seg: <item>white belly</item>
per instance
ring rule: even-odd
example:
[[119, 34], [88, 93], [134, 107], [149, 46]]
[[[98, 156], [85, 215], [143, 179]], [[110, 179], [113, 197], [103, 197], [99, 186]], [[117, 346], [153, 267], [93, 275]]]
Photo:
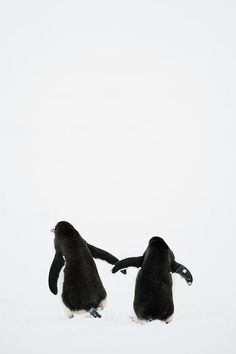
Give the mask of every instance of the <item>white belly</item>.
[[58, 280], [57, 282], [58, 296], [61, 298], [63, 290], [64, 278], [64, 272], [65, 266], [63, 266], [59, 274]]

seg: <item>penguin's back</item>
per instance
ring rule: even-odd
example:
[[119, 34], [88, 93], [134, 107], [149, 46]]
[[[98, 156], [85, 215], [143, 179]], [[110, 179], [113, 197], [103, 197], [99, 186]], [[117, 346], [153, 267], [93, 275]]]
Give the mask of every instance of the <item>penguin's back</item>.
[[133, 302], [135, 312], [138, 318], [148, 320], [158, 319], [161, 320], [165, 320], [173, 314], [174, 310], [172, 287], [172, 277], [170, 272], [169, 257], [168, 250], [162, 250], [148, 249], [142, 266], [138, 273], [136, 280], [134, 304]]
[[88, 310], [94, 307], [98, 307], [102, 300], [104, 300], [106, 296], [106, 292], [104, 288], [95, 263], [85, 241], [80, 237], [67, 238], [65, 237], [59, 237], [55, 242], [55, 246], [58, 248], [65, 258], [66, 262], [64, 270], [64, 280], [62, 290], [62, 299], [65, 305], [72, 311]]

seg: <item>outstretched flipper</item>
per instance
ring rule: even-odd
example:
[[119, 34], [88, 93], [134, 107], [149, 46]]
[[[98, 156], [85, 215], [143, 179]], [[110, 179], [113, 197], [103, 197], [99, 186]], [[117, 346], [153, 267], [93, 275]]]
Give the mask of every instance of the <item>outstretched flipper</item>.
[[48, 283], [50, 291], [55, 295], [57, 294], [57, 283], [60, 271], [63, 266], [64, 266], [65, 262], [63, 257], [61, 253], [57, 252], [56, 252], [52, 263], [50, 268], [48, 280]]
[[185, 279], [188, 285], [191, 285], [193, 281], [193, 278], [191, 272], [183, 265], [175, 261], [175, 257], [173, 252], [170, 249], [171, 267], [171, 271], [172, 273], [176, 273], [181, 275], [181, 277]]
[[89, 312], [93, 317], [97, 318], [101, 318], [101, 316], [97, 311], [95, 308], [91, 308], [89, 311]]
[[116, 263], [112, 270], [112, 273], [115, 273], [120, 270], [131, 266], [139, 268], [140, 267], [141, 267], [144, 257], [142, 256], [138, 257], [132, 257], [124, 259]]
[[180, 274], [182, 278], [184, 278], [186, 281], [188, 285], [192, 285], [193, 279], [192, 275], [188, 269], [183, 265], [179, 265], [181, 266], [174, 272]]
[[[87, 243], [87, 245], [92, 255], [95, 259], [100, 259], [105, 261], [113, 265], [117, 263], [120, 260], [108, 252], [105, 251], [101, 249]], [[126, 271], [124, 270], [120, 271], [124, 274], [126, 274]]]

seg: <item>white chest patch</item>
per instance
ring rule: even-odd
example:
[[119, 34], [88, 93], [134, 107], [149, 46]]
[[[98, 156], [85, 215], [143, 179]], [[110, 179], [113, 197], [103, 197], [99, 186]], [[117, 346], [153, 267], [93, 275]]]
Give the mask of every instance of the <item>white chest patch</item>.
[[63, 266], [59, 274], [59, 277], [57, 283], [58, 293], [58, 295], [61, 299], [63, 289], [64, 279], [64, 272], [65, 266]]

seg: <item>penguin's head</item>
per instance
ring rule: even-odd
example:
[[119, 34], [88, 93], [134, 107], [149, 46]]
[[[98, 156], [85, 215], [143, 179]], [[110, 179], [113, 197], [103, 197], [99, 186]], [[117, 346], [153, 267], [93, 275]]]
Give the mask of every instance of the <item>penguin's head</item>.
[[152, 246], [157, 247], [163, 249], [169, 248], [165, 241], [160, 237], [156, 236], [154, 237], [152, 237], [149, 241], [149, 245]]
[[73, 226], [68, 222], [64, 221], [61, 221], [57, 223], [54, 229], [53, 229], [50, 231], [56, 234], [59, 233], [62, 233], [73, 231], [75, 230]]

